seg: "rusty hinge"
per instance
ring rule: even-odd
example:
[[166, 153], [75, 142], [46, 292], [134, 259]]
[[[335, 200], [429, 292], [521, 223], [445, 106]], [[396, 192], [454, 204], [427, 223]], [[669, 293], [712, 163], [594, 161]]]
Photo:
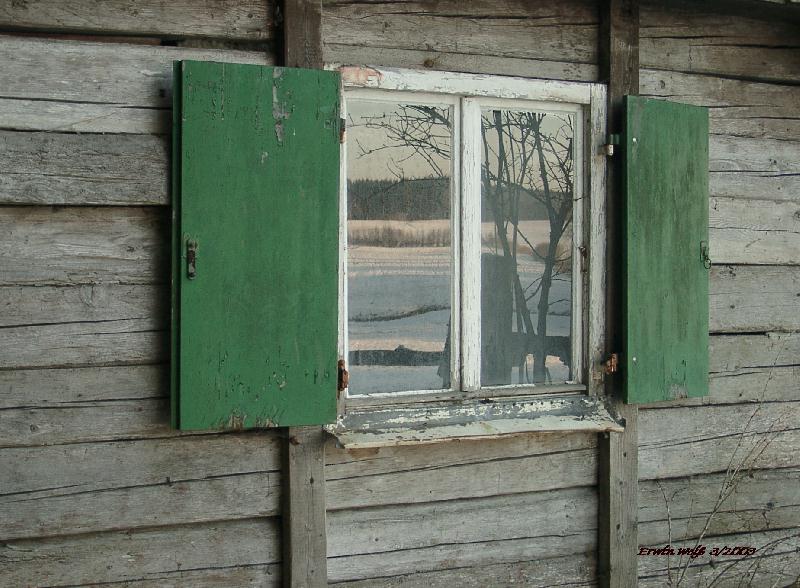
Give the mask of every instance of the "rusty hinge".
[[619, 357], [617, 353], [612, 353], [606, 361], [604, 365], [604, 370], [605, 374], [613, 374], [618, 372], [619, 362]]
[[338, 364], [337, 391], [340, 392], [344, 391], [348, 387], [349, 381], [349, 373], [346, 369], [345, 359], [339, 359]]
[[340, 144], [344, 144], [346, 140], [346, 121], [345, 117], [340, 119], [339, 134], [339, 140]]

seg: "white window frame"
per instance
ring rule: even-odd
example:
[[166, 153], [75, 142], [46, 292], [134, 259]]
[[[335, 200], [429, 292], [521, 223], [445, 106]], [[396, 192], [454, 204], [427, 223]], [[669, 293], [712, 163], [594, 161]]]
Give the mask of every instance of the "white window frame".
[[[451, 184], [451, 227], [453, 238], [451, 348], [460, 350], [451, 361], [451, 391], [422, 390], [353, 395], [341, 394], [340, 414], [349, 410], [424, 403], [548, 395], [573, 396], [596, 396], [601, 392], [602, 378], [598, 368], [602, 362], [605, 307], [605, 292], [606, 88], [600, 84], [441, 72], [357, 67], [340, 67], [343, 87], [342, 118], [347, 119], [347, 99], [393, 102], [430, 103], [450, 106], [458, 125], [454, 125]], [[481, 108], [494, 108], [573, 113], [576, 118], [576, 132], [581, 134], [580, 151], [576, 152], [576, 203], [580, 209], [573, 216], [573, 258], [573, 307], [582, 311], [572, 313], [572, 368], [575, 384], [519, 384], [489, 387], [480, 387], [480, 311], [468, 310], [465, 314], [474, 318], [462, 322], [461, 303], [480, 302], [480, 264], [463, 267], [465, 260], [480, 259]], [[347, 144], [344, 140], [340, 157], [340, 263], [339, 356], [348, 359], [347, 261]]]

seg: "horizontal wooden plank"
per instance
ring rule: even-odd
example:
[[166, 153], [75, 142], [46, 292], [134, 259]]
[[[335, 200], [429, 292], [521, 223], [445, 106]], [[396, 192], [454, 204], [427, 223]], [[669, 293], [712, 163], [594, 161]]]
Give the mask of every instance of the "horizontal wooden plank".
[[54, 4], [45, 0], [28, 0], [24, 2], [1, 0], [0, 5], [0, 26], [6, 28], [53, 31], [66, 31], [86, 33], [143, 35], [172, 38], [193, 37], [211, 37], [247, 40], [265, 40], [271, 35], [273, 5], [270, 1], [246, 0], [232, 3], [221, 0], [191, 0], [173, 1], [166, 3], [155, 0], [105, 0], [100, 8], [94, 3], [83, 0], [69, 0]]
[[153, 328], [162, 328], [166, 327], [169, 299], [167, 286], [106, 284], [88, 284], [62, 287], [40, 286], [0, 286], [0, 308], [4, 309], [0, 320], [0, 327], [44, 326], [62, 323], [71, 323], [132, 320], [148, 321]]
[[800, 202], [780, 202], [764, 200], [743, 200], [724, 198], [712, 198], [710, 202], [709, 219], [710, 254], [713, 262], [719, 264], [729, 264], [800, 265]]
[[640, 93], [645, 96], [658, 97], [691, 104], [710, 107], [711, 128], [714, 129], [714, 118], [746, 119], [751, 118], [791, 119], [796, 118], [800, 109], [800, 89], [796, 86], [778, 86], [768, 83], [731, 79], [715, 76], [701, 75], [662, 70], [656, 70], [643, 67], [640, 71]]
[[419, 549], [444, 544], [466, 544], [479, 542], [541, 537], [545, 539], [556, 534], [570, 536], [594, 528], [596, 512], [596, 495], [593, 488], [586, 487], [499, 497], [481, 498], [423, 504], [336, 511], [328, 514], [328, 556], [334, 558], [352, 555]]
[[0, 334], [0, 369], [23, 369], [37, 367], [58, 367], [157, 363], [168, 359], [168, 332], [152, 318], [119, 320], [1, 328]]
[[168, 203], [168, 157], [169, 143], [164, 136], [108, 135], [87, 135], [64, 133], [24, 132], [0, 131], [0, 204], [11, 204], [148, 205]]
[[[793, 586], [800, 572], [800, 560], [797, 556], [797, 551], [800, 547], [800, 533], [795, 529], [704, 537], [701, 543], [706, 546], [706, 553], [694, 559], [686, 557], [638, 556], [639, 586], [656, 587], [667, 585], [671, 576], [674, 582], [682, 576], [682, 584], [693, 586]], [[712, 559], [710, 552], [713, 547], [721, 549], [725, 547], [746, 546], [755, 547], [758, 551], [751, 557], [719, 556]], [[677, 553], [678, 548], [694, 548], [698, 542], [691, 540], [671, 544]], [[655, 547], [663, 547], [665, 543], [661, 543]]]
[[762, 531], [800, 527], [800, 468], [773, 470], [754, 470], [654, 481], [642, 481], [639, 486], [639, 543], [646, 545], [655, 545], [697, 537], [705, 530], [708, 535], [723, 535], [731, 533]]
[[711, 196], [751, 199], [789, 200], [797, 202], [800, 198], [800, 173], [762, 172], [709, 172], [709, 191]]
[[771, 368], [775, 366], [800, 366], [800, 334], [794, 333], [766, 333], [757, 335], [720, 335], [711, 337], [709, 346], [710, 366], [710, 372], [731, 372], [751, 368]]
[[280, 511], [280, 477], [278, 472], [206, 477], [184, 481], [168, 479], [154, 484], [87, 492], [65, 490], [65, 494], [31, 498], [27, 494], [0, 497], [0, 516], [3, 520], [2, 531], [5, 540], [11, 539], [45, 537], [103, 531], [126, 530], [157, 526], [208, 522], [278, 515]]
[[109, 401], [97, 403], [87, 403], [67, 408], [62, 407], [44, 408], [26, 408], [6, 409], [2, 414], [4, 425], [0, 430], [0, 447], [15, 447], [110, 440], [124, 438], [143, 438], [171, 436], [169, 400], [159, 398], [131, 401]]
[[[472, 2], [466, 5], [452, 0], [431, 5], [423, 2], [406, 2], [392, 5], [345, 1], [327, 2], [323, 11], [324, 60], [328, 62], [406, 67], [420, 61], [428, 68], [445, 69], [437, 60], [456, 64], [458, 53], [469, 56], [458, 71], [476, 71], [482, 74], [494, 60], [486, 63], [480, 58], [504, 57], [542, 62], [541, 74], [533, 77], [546, 77], [549, 72], [563, 79], [573, 79], [558, 71], [558, 62], [564, 63], [563, 71], [574, 70], [569, 64], [597, 64], [597, 9], [592, 3], [581, 0], [551, 4], [523, 4], [515, 2]], [[363, 49], [378, 49], [382, 52], [369, 54]], [[533, 63], [527, 66], [535, 70], [537, 66]]]
[[[459, 441], [455, 439], [452, 443], [421, 446], [387, 447], [349, 451], [335, 446], [333, 439], [326, 445], [326, 478], [328, 482], [344, 479], [407, 471], [429, 471], [452, 466], [490, 462], [496, 460], [519, 458], [571, 451], [592, 450], [597, 446], [596, 434], [576, 434], [550, 433], [546, 434], [535, 434], [499, 439]], [[329, 500], [329, 508], [335, 508], [334, 504]]]
[[411, 572], [395, 576], [332, 583], [328, 586], [340, 588], [390, 588], [414, 586], [425, 586], [429, 588], [484, 588], [488, 586], [504, 586], [523, 585], [527, 587], [554, 587], [559, 586], [582, 587], [595, 586], [596, 565], [593, 557], [585, 554], [576, 554], [565, 557], [547, 558], [534, 561], [513, 562], [417, 573]]
[[43, 447], [7, 448], [0, 452], [1, 471], [7, 472], [2, 489], [3, 496], [13, 495], [39, 499], [67, 494], [82, 494], [138, 486], [150, 486], [166, 483], [168, 478], [171, 482], [210, 479], [217, 477], [274, 472], [280, 468], [280, 448], [277, 432], [271, 431], [230, 434], [186, 435], [146, 440], [122, 440], [98, 443], [85, 443]]
[[755, 468], [784, 468], [800, 466], [800, 429], [797, 424], [800, 411], [800, 402], [778, 402], [759, 404], [744, 404], [650, 409], [640, 410], [639, 476], [641, 480], [688, 476], [698, 474], [726, 471], [731, 464]]
[[[580, 486], [595, 485], [597, 478], [597, 464], [596, 451], [592, 449], [569, 451], [505, 459], [496, 459], [474, 463], [445, 466], [440, 465], [417, 469], [339, 479], [326, 478], [327, 503], [329, 511], [351, 508], [395, 504], [409, 504], [458, 499], [506, 495]], [[532, 472], [548, 472], [547, 476], [536, 476]]]
[[365, 47], [334, 43], [327, 43], [324, 47], [325, 63], [333, 65], [363, 65], [459, 72], [574, 81], [598, 81], [598, 66], [594, 63], [585, 63], [488, 55], [466, 54], [462, 53], [377, 47]]
[[800, 141], [793, 141], [762, 138], [736, 137], [712, 134], [709, 139], [709, 166], [711, 172], [749, 171], [777, 173], [800, 173]]
[[800, 268], [796, 266], [713, 266], [710, 277], [709, 308], [711, 332], [800, 331]]
[[150, 208], [106, 207], [99, 208], [75, 207], [62, 208], [24, 207], [0, 207], [0, 285], [63, 285], [113, 283], [138, 284], [166, 283], [168, 279], [166, 260], [168, 248], [167, 210]]
[[275, 517], [204, 524], [83, 535], [71, 537], [4, 542], [0, 547], [0, 583], [7, 586], [62, 586], [159, 580], [158, 586], [171, 580], [182, 584], [181, 573], [188, 573], [189, 577], [204, 572], [225, 574], [225, 569], [246, 566], [262, 566], [279, 563], [280, 558], [279, 525]]
[[167, 398], [168, 390], [168, 368], [163, 365], [141, 365], [137, 366], [124, 366], [54, 369], [12, 370], [0, 371], [0, 410], [15, 408], [32, 408], [79, 407], [86, 404], [118, 400], [157, 399]]
[[[596, 495], [592, 487], [547, 493], [522, 495], [504, 507], [499, 499], [491, 499], [386, 509], [368, 509], [335, 513], [328, 520], [328, 547], [343, 555], [328, 557], [329, 582], [337, 582], [400, 575], [409, 571], [426, 572], [455, 568], [475, 567], [548, 558], [590, 552], [596, 545]], [[374, 544], [384, 544], [384, 551], [375, 550]], [[369, 549], [363, 553], [344, 553]]]
[[172, 61], [182, 59], [209, 60], [227, 62], [269, 64], [273, 58], [261, 52], [97, 43], [0, 36], [0, 60], [8, 65], [0, 73], [0, 85], [3, 89], [3, 96], [0, 100], [0, 128], [9, 129], [109, 133], [165, 133], [169, 131], [169, 113], [172, 97]]

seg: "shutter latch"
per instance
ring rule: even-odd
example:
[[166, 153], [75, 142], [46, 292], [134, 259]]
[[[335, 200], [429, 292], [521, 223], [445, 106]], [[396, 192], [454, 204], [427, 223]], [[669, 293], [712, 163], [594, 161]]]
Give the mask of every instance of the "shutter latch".
[[187, 278], [191, 280], [196, 277], [196, 262], [197, 246], [197, 242], [193, 240], [186, 241]]
[[604, 370], [605, 374], [613, 374], [618, 372], [618, 353], [612, 353], [606, 361], [604, 365]]

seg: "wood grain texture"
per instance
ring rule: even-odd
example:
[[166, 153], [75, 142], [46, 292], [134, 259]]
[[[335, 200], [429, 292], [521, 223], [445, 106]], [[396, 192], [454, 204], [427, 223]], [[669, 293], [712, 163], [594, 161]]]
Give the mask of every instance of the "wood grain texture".
[[646, 481], [640, 485], [639, 496], [640, 542], [645, 545], [653, 545], [698, 537], [708, 524], [707, 535], [721, 535], [800, 527], [800, 497], [796, 489], [800, 486], [800, 468], [757, 470], [729, 475], [715, 474], [686, 478]]
[[[411, 570], [423, 572], [454, 568], [473, 567], [563, 556], [568, 553], [586, 553], [595, 547], [596, 496], [592, 488], [576, 488], [571, 490], [506, 497], [387, 508], [340, 511], [331, 516], [329, 531], [332, 545], [340, 546], [329, 559], [329, 581], [338, 582], [404, 574]], [[390, 552], [377, 550], [382, 543], [392, 547]], [[468, 519], [476, 524], [465, 524], [464, 513], [468, 513]], [[514, 513], [525, 512], [525, 517]]]
[[63, 285], [113, 283], [138, 284], [165, 283], [168, 275], [166, 271], [167, 236], [166, 211], [150, 208], [126, 208], [122, 207], [90, 208], [0, 207], [0, 285]]
[[227, 62], [267, 64], [272, 63], [272, 56], [259, 52], [97, 43], [1, 36], [0, 41], [0, 59], [7, 65], [0, 74], [0, 87], [4, 88], [0, 103], [0, 128], [6, 129], [106, 133], [167, 133], [169, 129], [168, 112], [172, 97], [172, 61], [184, 59], [209, 60]]
[[110, 205], [148, 205], [168, 203], [168, 146], [165, 138], [156, 136], [112, 135], [88, 135], [57, 133], [0, 131], [0, 204]]
[[[322, 26], [325, 62], [411, 67], [499, 74], [529, 75], [533, 77], [561, 79], [596, 79], [597, 12], [594, 4], [581, 0], [573, 0], [550, 5], [509, 2], [473, 2], [466, 4], [453, 1], [440, 2], [433, 6], [424, 2], [384, 3], [377, 4], [346, 1], [327, 1], [323, 3]], [[515, 61], [504, 62], [499, 58], [509, 58]]]
[[[707, 546], [706, 554], [688, 562], [682, 583], [692, 586], [721, 586], [729, 587], [745, 585], [754, 586], [793, 586], [800, 575], [800, 561], [797, 557], [797, 551], [800, 547], [800, 533], [795, 529], [750, 533], [738, 533], [718, 536], [712, 535], [704, 537], [703, 544]], [[676, 557], [639, 557], [639, 586], [656, 588], [668, 584], [670, 576], [675, 583], [688, 559], [685, 555], [681, 561]], [[731, 547], [737, 545], [752, 546], [759, 550], [750, 558], [733, 557], [718, 557], [711, 561], [710, 552], [711, 547], [722, 548], [727, 545]], [[693, 540], [673, 542], [675, 550], [681, 547], [693, 548], [697, 543]]]
[[793, 266], [714, 266], [711, 271], [709, 300], [710, 330], [715, 333], [740, 332], [800, 331], [800, 268]]
[[321, 27], [322, 15], [322, 0], [285, 0], [283, 4], [284, 16], [283, 26], [284, 32], [284, 57], [283, 64], [289, 67], [295, 67], [313, 69], [321, 69], [323, 65], [322, 31]]
[[711, 198], [709, 205], [709, 222], [710, 254], [713, 264], [797, 265], [800, 261], [800, 202], [788, 201], [746, 200], [723, 198]]
[[0, 4], [0, 26], [20, 30], [68, 31], [81, 33], [143, 35], [168, 38], [201, 37], [262, 41], [268, 39], [271, 33], [273, 5], [271, 1], [249, 0], [238, 2], [226, 2], [222, 0], [186, 0], [166, 3], [155, 0], [120, 0], [104, 1], [101, 8], [92, 2], [84, 0], [70, 0], [54, 4], [43, 0], [29, 0], [22, 2], [3, 0]]
[[54, 586], [94, 585], [121, 581], [163, 586], [166, 582], [182, 584], [181, 573], [187, 573], [189, 579], [207, 574], [205, 582], [214, 585], [208, 578], [224, 578], [229, 572], [235, 580], [243, 567], [258, 566], [262, 571], [255, 576], [277, 586], [276, 567], [265, 567], [279, 563], [280, 556], [278, 523], [274, 517], [239, 521], [224, 521], [213, 523], [82, 535], [60, 538], [9, 541], [0, 546], [0, 580], [7, 586], [47, 585]]
[[797, 424], [800, 413], [800, 401], [755, 404], [742, 404], [650, 409], [640, 411], [641, 440], [639, 444], [640, 458], [640, 480], [686, 476], [724, 471], [733, 463], [761, 469], [795, 467], [799, 465], [800, 429]]
[[411, 572], [393, 576], [332, 583], [329, 585], [338, 588], [390, 588], [414, 586], [425, 586], [429, 588], [451, 588], [456, 585], [462, 588], [484, 588], [491, 585], [500, 586], [508, 586], [523, 585], [527, 587], [541, 588], [555, 586], [567, 586], [584, 587], [593, 586], [596, 569], [594, 558], [586, 554], [577, 554], [569, 556], [541, 559], [534, 561], [527, 561], [480, 565], [476, 567], [464, 567], [431, 572]]
[[0, 510], [3, 522], [0, 533], [5, 539], [42, 537], [104, 531], [277, 515], [279, 511], [280, 485], [276, 443], [272, 434], [233, 437], [205, 436], [31, 448], [4, 449], [0, 456], [0, 463], [11, 475], [0, 496]]

